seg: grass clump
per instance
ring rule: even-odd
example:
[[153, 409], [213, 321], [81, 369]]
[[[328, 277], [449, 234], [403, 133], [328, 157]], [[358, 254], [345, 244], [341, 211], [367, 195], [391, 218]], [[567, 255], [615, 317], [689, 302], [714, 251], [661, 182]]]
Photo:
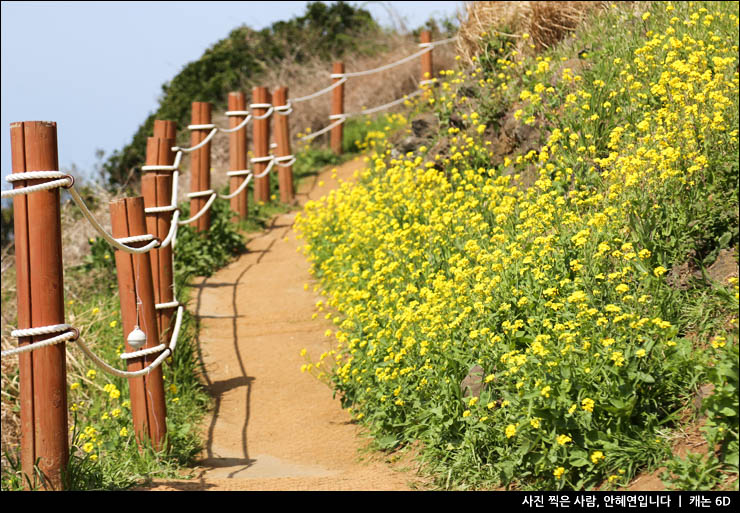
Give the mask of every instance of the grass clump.
[[[131, 422], [128, 379], [107, 374], [80, 357], [80, 353], [70, 346], [67, 352], [67, 364], [70, 437], [70, 457], [64, 485], [65, 490], [125, 489], [157, 477], [180, 478], [187, 477], [182, 468], [193, 463], [202, 446], [200, 424], [209, 407], [209, 398], [200, 380], [201, 371], [196, 352], [196, 321], [185, 309], [175, 354], [163, 363], [167, 416], [166, 449], [159, 451], [137, 444]], [[90, 252], [79, 265], [65, 269], [65, 309], [68, 322], [80, 329], [82, 340], [106, 362], [116, 362], [124, 350], [113, 248], [100, 237], [89, 240]], [[244, 237], [230, 221], [232, 214], [224, 202], [216, 202], [212, 211], [212, 227], [207, 238], [200, 237], [187, 226], [179, 230], [175, 263], [176, 299], [184, 303], [188, 301], [188, 282], [194, 275], [209, 275], [218, 267], [226, 264], [244, 245]], [[26, 485], [18, 463], [18, 447], [6, 447], [2, 478], [2, 489], [15, 490]], [[17, 383], [17, 365], [12, 368], [14, 376], [4, 376], [4, 383]], [[7, 390], [9, 403], [17, 402], [18, 388]], [[180, 207], [188, 211], [184, 202]]]
[[[492, 54], [473, 56], [474, 69], [444, 72], [440, 86], [421, 100], [439, 118], [448, 149], [434, 154], [425, 146], [399, 157], [384, 136], [368, 138], [369, 164], [357, 185], [346, 184], [319, 201], [310, 203], [297, 221], [312, 268], [325, 291], [327, 305], [335, 309], [336, 347], [303, 367], [334, 387], [356, 420], [369, 426], [381, 448], [390, 449], [418, 439], [424, 443], [424, 459], [442, 487], [503, 487], [525, 489], [571, 489], [626, 486], [637, 472], [672, 460], [668, 434], [700, 382], [717, 382], [717, 392], [706, 403], [708, 440], [717, 447], [717, 462], [708, 465], [707, 487], [718, 481], [718, 472], [737, 473], [737, 371], [730, 363], [737, 350], [737, 280], [684, 282], [679, 270], [685, 262], [700, 269], [711, 265], [721, 251], [738, 243], [738, 140], [737, 5], [717, 3], [656, 3], [640, 14], [620, 5], [591, 16], [569, 40], [540, 55], [523, 55], [510, 45], [491, 42]], [[505, 130], [507, 123], [530, 135], [531, 147], [502, 156], [494, 154], [492, 135]], [[720, 307], [700, 322], [690, 311], [703, 293]], [[476, 393], [462, 383], [476, 364], [482, 369]], [[690, 332], [700, 324], [712, 331]]]

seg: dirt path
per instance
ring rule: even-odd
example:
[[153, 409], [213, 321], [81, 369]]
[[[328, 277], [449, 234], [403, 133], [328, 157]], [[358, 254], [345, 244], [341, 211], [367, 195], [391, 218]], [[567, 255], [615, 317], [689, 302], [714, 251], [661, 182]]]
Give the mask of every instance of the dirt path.
[[[298, 247], [292, 228], [296, 212], [278, 216], [266, 232], [254, 235], [248, 244], [248, 252], [213, 276], [196, 283], [194, 296], [189, 308], [198, 318], [200, 325], [199, 346], [206, 371], [205, 380], [215, 400], [215, 408], [204, 427], [205, 451], [197, 479], [186, 481], [155, 481], [149, 490], [406, 490], [419, 481], [413, 471], [400, 472], [398, 464], [390, 466], [381, 455], [357, 451], [367, 443], [327, 386], [299, 371], [303, 361], [299, 351], [304, 347], [315, 357], [330, 348], [333, 339], [326, 338], [323, 333], [334, 326], [322, 316], [311, 320], [318, 295], [303, 285], [310, 281], [309, 266]], [[351, 180], [354, 171], [362, 167], [362, 159], [339, 166], [335, 180], [329, 171], [303, 185], [296, 194], [300, 203], [319, 198], [338, 185], [338, 179]]]

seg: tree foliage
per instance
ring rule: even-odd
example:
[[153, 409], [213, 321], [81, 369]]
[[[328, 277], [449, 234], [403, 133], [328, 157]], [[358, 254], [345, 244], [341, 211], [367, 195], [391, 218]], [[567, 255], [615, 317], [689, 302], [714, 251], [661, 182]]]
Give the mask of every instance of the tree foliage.
[[152, 132], [155, 119], [175, 120], [180, 128], [190, 123], [191, 103], [195, 101], [210, 102], [219, 108], [223, 105], [228, 92], [237, 88], [254, 85], [268, 67], [284, 59], [290, 59], [299, 64], [311, 57], [317, 56], [328, 61], [349, 52], [370, 53], [377, 51], [365, 36], [380, 30], [368, 11], [340, 2], [329, 5], [318, 2], [308, 3], [305, 14], [287, 21], [279, 21], [264, 29], [256, 31], [244, 25], [233, 30], [228, 36], [207, 49], [201, 58], [188, 64], [170, 82], [163, 84], [158, 109], [150, 114], [134, 135], [132, 141], [120, 150], [115, 150], [103, 165], [103, 174], [111, 186], [122, 185], [138, 175], [131, 172], [144, 163], [147, 138]]

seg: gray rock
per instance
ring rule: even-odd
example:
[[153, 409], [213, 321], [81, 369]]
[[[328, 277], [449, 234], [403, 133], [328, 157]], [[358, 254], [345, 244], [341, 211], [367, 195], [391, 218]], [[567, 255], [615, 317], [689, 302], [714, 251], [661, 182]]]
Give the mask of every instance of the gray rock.
[[462, 393], [463, 398], [470, 397], [479, 397], [481, 392], [485, 387], [484, 379], [485, 375], [483, 368], [479, 365], [474, 365], [459, 385]]
[[425, 140], [419, 137], [413, 136], [409, 136], [400, 141], [398, 148], [401, 153], [412, 152], [416, 150], [426, 142]]
[[422, 113], [411, 121], [411, 126], [414, 136], [421, 138], [432, 138], [439, 132], [439, 122], [435, 114], [431, 113]]

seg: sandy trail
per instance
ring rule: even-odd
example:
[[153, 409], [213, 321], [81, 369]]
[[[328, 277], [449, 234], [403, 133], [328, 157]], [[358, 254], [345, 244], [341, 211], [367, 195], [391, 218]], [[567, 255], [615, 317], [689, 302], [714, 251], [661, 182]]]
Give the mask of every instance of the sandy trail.
[[[206, 373], [204, 377], [216, 405], [204, 426], [205, 449], [196, 480], [155, 480], [149, 490], [408, 490], [422, 483], [413, 470], [400, 471], [401, 464], [390, 465], [383, 456], [360, 451], [368, 443], [328, 387], [299, 369], [305, 361], [299, 353], [305, 347], [313, 358], [331, 348], [334, 339], [325, 337], [325, 331], [335, 326], [321, 315], [312, 321], [318, 295], [311, 287], [304, 291], [304, 283], [312, 283], [306, 258], [296, 250], [300, 247], [292, 228], [296, 211], [276, 217], [265, 232], [252, 235], [247, 252], [211, 277], [194, 282], [195, 292], [189, 308], [198, 318], [200, 326], [198, 345]], [[331, 179], [331, 169], [302, 184], [296, 195], [300, 204], [319, 198], [338, 186], [338, 180], [348, 181], [363, 164], [361, 157], [338, 167], [336, 179]]]

